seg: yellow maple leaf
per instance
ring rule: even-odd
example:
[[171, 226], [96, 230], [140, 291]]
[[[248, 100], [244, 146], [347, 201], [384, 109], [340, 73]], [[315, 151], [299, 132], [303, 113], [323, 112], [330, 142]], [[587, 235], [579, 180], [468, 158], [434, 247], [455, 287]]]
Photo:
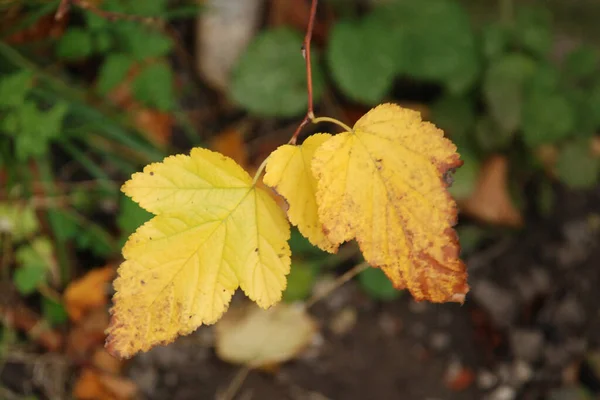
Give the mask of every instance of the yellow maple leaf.
[[443, 137], [443, 132], [431, 124], [422, 121], [419, 113], [391, 104], [384, 104], [373, 109], [356, 122], [352, 131], [339, 134], [327, 141], [316, 150], [311, 167], [318, 182], [317, 198], [319, 219], [323, 224], [328, 239], [337, 244], [356, 238], [367, 262], [382, 269], [397, 288], [407, 288], [417, 300], [427, 299], [434, 302], [463, 301], [468, 288], [464, 263], [459, 259], [459, 246], [453, 226], [457, 218], [456, 204], [447, 192], [446, 173], [462, 164], [453, 144]]
[[239, 287], [261, 307], [267, 308], [280, 300], [290, 266], [289, 225], [283, 212], [265, 190], [256, 187], [247, 173], [232, 160], [220, 154], [205, 149], [195, 148], [190, 154], [167, 157], [163, 162], [145, 166], [143, 173], [136, 173], [122, 188], [123, 192], [156, 216], [137, 230], [129, 239], [123, 249], [124, 261], [119, 268], [111, 320], [108, 330], [107, 348], [114, 355], [127, 358], [139, 351], [145, 351], [159, 343], [168, 343], [177, 336], [190, 333], [199, 326], [216, 322], [226, 309], [235, 290]]
[[322, 249], [333, 253], [337, 251], [338, 245], [332, 243], [325, 235], [317, 214], [316, 194], [317, 182], [311, 170], [311, 161], [317, 148], [332, 136], [328, 134], [315, 134], [306, 139], [301, 146], [289, 145], [282, 145], [269, 156], [263, 181], [267, 185], [273, 188], [284, 197], [289, 206], [288, 217], [291, 223], [298, 227], [299, 231], [314, 245]]

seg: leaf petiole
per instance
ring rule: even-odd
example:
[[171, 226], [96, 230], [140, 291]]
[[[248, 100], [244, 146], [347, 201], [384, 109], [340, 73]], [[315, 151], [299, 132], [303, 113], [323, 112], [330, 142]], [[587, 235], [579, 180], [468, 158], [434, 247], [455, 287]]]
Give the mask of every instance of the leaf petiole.
[[258, 168], [253, 179], [252, 186], [253, 187], [255, 186], [259, 178], [266, 167], [268, 161], [270, 157], [269, 155], [261, 164]]
[[353, 129], [349, 127], [349, 126], [338, 120], [334, 118], [328, 117], [318, 117], [316, 118], [311, 118], [311, 123], [316, 124], [322, 122], [328, 122], [333, 123], [341, 127], [346, 131], [349, 132], [353, 132]]

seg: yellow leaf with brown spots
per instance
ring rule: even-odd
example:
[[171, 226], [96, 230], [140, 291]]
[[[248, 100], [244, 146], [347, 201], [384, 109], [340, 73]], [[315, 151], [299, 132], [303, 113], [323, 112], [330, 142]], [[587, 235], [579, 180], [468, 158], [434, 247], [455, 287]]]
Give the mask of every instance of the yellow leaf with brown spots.
[[283, 212], [265, 190], [256, 187], [249, 175], [231, 159], [206, 149], [194, 148], [190, 154], [167, 157], [163, 162], [147, 165], [142, 173], [136, 173], [122, 188], [123, 192], [156, 216], [132, 234], [123, 249], [124, 261], [118, 269], [118, 277], [114, 284], [116, 291], [107, 341], [107, 349], [114, 355], [127, 358], [140, 351], [146, 351], [156, 344], [170, 342], [178, 336], [190, 333], [202, 324], [215, 323], [225, 311], [235, 290], [239, 287], [261, 307], [267, 308], [279, 301], [286, 286], [286, 276], [290, 270], [289, 225]]
[[367, 262], [382, 269], [398, 289], [407, 288], [417, 300], [428, 300], [434, 302], [463, 301], [468, 288], [464, 263], [459, 258], [460, 247], [453, 227], [457, 218], [457, 206], [447, 191], [448, 172], [462, 164], [455, 146], [432, 124], [422, 121], [419, 113], [391, 104], [384, 104], [373, 109], [356, 122], [351, 132], [344, 132], [329, 139], [316, 150], [311, 166], [318, 182], [317, 196], [318, 214], [329, 240], [336, 244], [356, 239]]
[[305, 236], [312, 244], [326, 251], [333, 253], [337, 251], [338, 246], [332, 243], [325, 235], [318, 219], [316, 197], [317, 182], [311, 170], [311, 161], [317, 148], [332, 136], [328, 134], [315, 134], [306, 139], [301, 146], [289, 145], [281, 146], [269, 156], [263, 181], [266, 185], [275, 189], [287, 202], [289, 206], [288, 213], [288, 218], [293, 225], [297, 226], [301, 234]]

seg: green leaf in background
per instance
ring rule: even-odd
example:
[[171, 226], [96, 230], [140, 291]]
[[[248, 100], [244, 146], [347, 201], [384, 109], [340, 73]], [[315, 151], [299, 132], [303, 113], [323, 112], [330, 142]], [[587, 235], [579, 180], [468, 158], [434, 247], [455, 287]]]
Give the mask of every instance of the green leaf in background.
[[475, 125], [475, 113], [473, 101], [469, 98], [465, 96], [446, 95], [442, 97], [433, 104], [431, 108], [431, 120], [454, 140], [461, 138], [465, 138]]
[[485, 74], [483, 85], [483, 89], [484, 95], [490, 114], [501, 130], [507, 133], [513, 133], [521, 124], [521, 118], [525, 86], [536, 70], [536, 65], [534, 61], [528, 57], [514, 53], [504, 56], [496, 62], [492, 64]]
[[327, 53], [327, 60], [333, 78], [344, 94], [353, 100], [369, 105], [378, 104], [391, 89], [393, 84], [396, 71], [394, 56], [395, 47], [383, 24], [376, 18], [374, 14], [359, 21], [339, 21], [334, 27], [330, 35]]
[[157, 58], [167, 56], [171, 51], [173, 44], [170, 38], [157, 30], [153, 29], [135, 22], [125, 21], [120, 21], [114, 28], [123, 47], [122, 50], [128, 53], [137, 61], [145, 61], [151, 58]]
[[47, 320], [52, 326], [62, 325], [68, 321], [68, 315], [63, 305], [59, 303], [52, 299], [46, 297], [42, 297], [42, 312], [46, 321]]
[[84, 10], [84, 17], [88, 28], [93, 31], [103, 31], [110, 23], [108, 20], [99, 16], [93, 12]]
[[291, 248], [292, 254], [306, 258], [317, 259], [321, 259], [327, 256], [327, 253], [317, 247], [312, 245], [295, 227], [292, 227], [291, 232], [291, 236], [289, 242]]
[[39, 255], [33, 249], [28, 246], [21, 246], [17, 251], [15, 256], [16, 256], [18, 266], [15, 271], [13, 277], [13, 282], [20, 293], [24, 295], [29, 295], [33, 293], [40, 284], [46, 281], [47, 267]]
[[174, 79], [172, 71], [169, 65], [164, 62], [160, 62], [149, 65], [142, 69], [135, 78], [132, 85], [134, 95], [136, 99], [148, 106], [156, 108], [163, 111], [168, 111], [173, 109], [175, 105], [174, 83]]
[[55, 227], [54, 235], [58, 241], [63, 242], [67, 240], [73, 240], [77, 236], [79, 231], [79, 227], [77, 221], [69, 214], [62, 210], [57, 209], [48, 214], [48, 219], [51, 220], [51, 225]]
[[113, 36], [110, 32], [106, 31], [100, 31], [93, 36], [93, 52], [99, 54], [103, 54], [108, 52], [113, 49]]
[[80, 28], [69, 28], [61, 37], [57, 43], [56, 54], [59, 58], [70, 61], [76, 61], [84, 59], [92, 54], [93, 46], [93, 39], [90, 31]]
[[62, 128], [63, 121], [68, 111], [68, 107], [66, 103], [59, 103], [55, 105], [49, 110], [41, 111], [35, 103], [30, 101], [26, 101], [17, 110], [19, 130], [15, 137], [15, 154], [18, 159], [24, 161], [31, 157], [40, 156], [46, 153], [49, 141], [58, 136]]
[[382, 6], [378, 12], [385, 17], [386, 25], [391, 37], [396, 41], [398, 72], [419, 79], [439, 81], [445, 83], [450, 90], [455, 93], [464, 92], [474, 83], [478, 76], [480, 68], [480, 62], [474, 34], [467, 12], [460, 4], [451, 0], [428, 0], [426, 7], [421, 0], [400, 0], [387, 5]]
[[96, 85], [96, 88], [100, 94], [104, 95], [106, 94], [124, 80], [133, 63], [133, 59], [127, 55], [120, 53], [113, 53], [106, 57], [106, 58], [100, 69]]
[[504, 150], [509, 147], [515, 135], [515, 131], [508, 131], [502, 130], [496, 122], [489, 116], [486, 115], [479, 118], [475, 127], [475, 138], [477, 143], [482, 150], [489, 153]]
[[289, 274], [287, 277], [287, 286], [283, 294], [284, 301], [291, 302], [305, 300], [310, 294], [314, 285], [317, 273], [317, 269], [314, 263], [309, 263], [294, 261]]
[[538, 90], [544, 90], [548, 91], [555, 90], [560, 90], [562, 72], [551, 62], [546, 62], [537, 65], [535, 73], [531, 76], [524, 88], [526, 92]]
[[517, 10], [515, 25], [515, 38], [520, 47], [534, 55], [544, 58], [549, 54], [553, 43], [552, 24], [552, 14], [546, 7], [540, 6], [524, 6]]
[[587, 45], [581, 45], [566, 56], [563, 68], [565, 75], [570, 79], [576, 82], [584, 81], [593, 77], [598, 73], [600, 62], [600, 56], [595, 48]]
[[597, 129], [600, 125], [596, 120], [595, 114], [597, 111], [592, 101], [590, 101], [590, 92], [586, 89], [575, 87], [577, 88], [567, 88], [564, 93], [575, 115], [575, 123], [573, 129], [573, 135], [580, 137], [591, 137], [595, 134]]
[[[303, 37], [298, 33], [288, 28], [267, 29], [261, 33], [253, 40], [235, 68], [230, 87], [230, 95], [234, 102], [256, 115], [270, 117], [295, 117], [306, 111], [307, 104], [305, 63], [300, 52]], [[313, 89], [314, 101], [318, 102], [324, 88], [324, 78], [318, 62], [317, 52], [311, 49], [313, 80]]]
[[29, 70], [22, 70], [21, 71], [13, 73], [9, 75], [4, 75], [0, 81], [0, 107], [18, 107], [23, 103], [32, 83], [33, 75]]
[[362, 272], [358, 277], [359, 284], [365, 292], [375, 299], [389, 301], [398, 298], [402, 293], [402, 292], [394, 288], [393, 284], [381, 269], [371, 267]]
[[526, 97], [523, 109], [523, 137], [524, 141], [528, 146], [533, 147], [548, 143], [553, 143], [565, 138], [572, 132], [575, 126], [575, 112], [568, 100], [563, 94], [557, 91], [553, 91], [542, 89], [533, 89]]
[[483, 55], [489, 60], [495, 60], [504, 54], [509, 47], [511, 37], [509, 29], [504, 24], [497, 22], [493, 22], [482, 29], [480, 38], [482, 47]]
[[16, 204], [0, 203], [0, 231], [10, 233], [10, 236], [13, 243], [17, 243], [25, 240], [37, 233], [40, 229], [37, 217], [34, 208], [30, 206], [24, 206]]
[[88, 250], [97, 256], [106, 257], [114, 253], [116, 249], [116, 243], [109, 234], [97, 226], [89, 223], [82, 225], [86, 222], [77, 219], [76, 215], [63, 210], [53, 210], [49, 217], [52, 221], [52, 225], [55, 226], [55, 234], [58, 240], [62, 241], [73, 240], [77, 248], [83, 250]]
[[464, 149], [460, 149], [461, 160], [465, 163], [453, 173], [453, 182], [447, 191], [456, 199], [464, 199], [469, 197], [474, 192], [479, 174], [480, 168], [480, 161], [474, 156], [472, 152]]
[[581, 139], [567, 144], [561, 149], [556, 166], [556, 172], [559, 180], [571, 188], [576, 189], [585, 189], [594, 186], [598, 181], [600, 173], [600, 159], [591, 154], [590, 144], [589, 140]]
[[121, 195], [120, 198], [120, 207], [117, 219], [117, 224], [120, 230], [120, 237], [119, 244], [121, 248], [129, 236], [139, 228], [139, 227], [152, 218], [152, 214], [142, 208], [127, 196]]

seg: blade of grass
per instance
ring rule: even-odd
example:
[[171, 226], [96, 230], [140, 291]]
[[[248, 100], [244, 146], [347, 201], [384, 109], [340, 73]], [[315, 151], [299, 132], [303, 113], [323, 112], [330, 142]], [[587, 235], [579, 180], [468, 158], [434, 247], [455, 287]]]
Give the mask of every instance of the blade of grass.
[[85, 155], [82, 151], [68, 141], [62, 141], [58, 143], [65, 151], [85, 168], [90, 174], [94, 178], [100, 182], [100, 185], [111, 191], [118, 191], [118, 187], [113, 182], [108, 174], [90, 158]]
[[[56, 255], [58, 259], [61, 285], [66, 285], [70, 280], [72, 269], [67, 249], [67, 242], [61, 235], [56, 233], [60, 227], [58, 225], [56, 218], [56, 212], [52, 210], [47, 210], [48, 221], [54, 237]], [[47, 157], [39, 158], [35, 163], [40, 175], [41, 180], [44, 184], [46, 193], [50, 196], [55, 196], [58, 192], [54, 182], [54, 177], [50, 163]]]

